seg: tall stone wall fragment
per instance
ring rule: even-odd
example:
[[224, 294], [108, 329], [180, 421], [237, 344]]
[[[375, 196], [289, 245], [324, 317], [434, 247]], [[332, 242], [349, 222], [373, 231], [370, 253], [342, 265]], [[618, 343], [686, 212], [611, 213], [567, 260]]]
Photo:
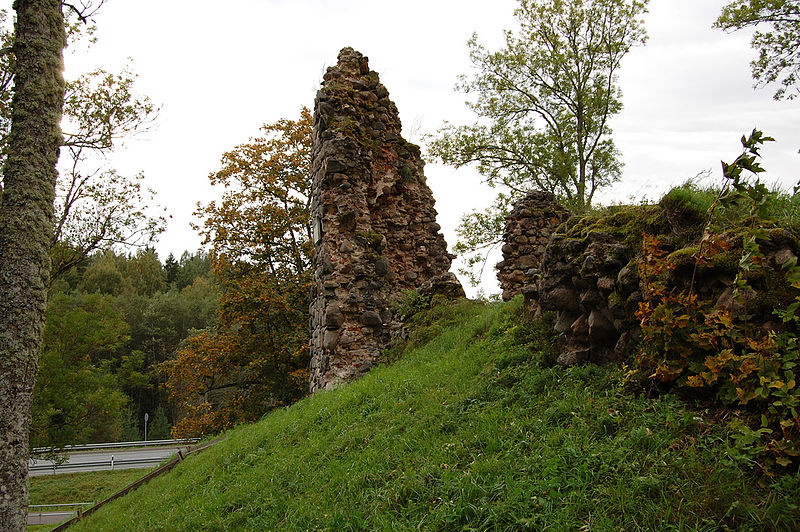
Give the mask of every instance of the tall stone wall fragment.
[[453, 277], [448, 272], [452, 259], [437, 223], [432, 194], [426, 183], [419, 147], [404, 141], [397, 109], [375, 72], [369, 69], [367, 58], [350, 48], [344, 48], [339, 55], [337, 65], [328, 69], [315, 103], [312, 157], [312, 210], [315, 251], [310, 313], [311, 349], [310, 392], [353, 380], [374, 366], [389, 343], [395, 319], [391, 304], [407, 290], [412, 290], [437, 277]]

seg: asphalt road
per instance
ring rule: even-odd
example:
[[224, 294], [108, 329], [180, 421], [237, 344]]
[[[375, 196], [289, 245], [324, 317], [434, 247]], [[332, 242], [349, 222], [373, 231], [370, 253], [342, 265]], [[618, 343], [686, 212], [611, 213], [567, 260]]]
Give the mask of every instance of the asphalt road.
[[185, 449], [185, 447], [172, 446], [168, 447], [133, 449], [119, 449], [95, 451], [85, 451], [69, 453], [67, 461], [62, 464], [55, 465], [51, 460], [31, 459], [29, 476], [35, 476], [53, 474], [112, 470], [112, 456], [113, 458], [113, 469], [152, 468], [164, 460], [176, 454], [179, 448]]
[[73, 516], [74, 512], [44, 512], [40, 513], [29, 513], [27, 523], [28, 526], [37, 525], [42, 525], [57, 524], [67, 520]]

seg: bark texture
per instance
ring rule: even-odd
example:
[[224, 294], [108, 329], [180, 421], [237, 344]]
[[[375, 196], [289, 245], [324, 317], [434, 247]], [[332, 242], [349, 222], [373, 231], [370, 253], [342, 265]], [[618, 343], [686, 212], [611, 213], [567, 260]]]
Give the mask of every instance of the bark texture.
[[16, 59], [15, 83], [7, 158], [3, 173], [3, 193], [0, 199], [0, 531], [26, 531], [28, 495], [27, 484], [29, 451], [28, 438], [31, 400], [37, 371], [50, 269], [49, 249], [53, 222], [53, 205], [56, 177], [55, 167], [62, 138], [60, 128], [65, 86], [63, 76], [64, 25], [60, 0], [15, 0], [14, 5], [17, 18], [14, 51]]

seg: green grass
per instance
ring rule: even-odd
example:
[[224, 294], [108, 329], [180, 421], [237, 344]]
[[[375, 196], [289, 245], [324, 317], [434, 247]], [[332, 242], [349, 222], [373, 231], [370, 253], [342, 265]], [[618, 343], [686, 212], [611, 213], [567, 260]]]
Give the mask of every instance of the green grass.
[[[51, 475], [29, 477], [29, 504], [34, 505], [85, 502], [99, 502], [146, 475], [150, 470], [136, 469], [124, 470]], [[28, 532], [35, 532], [53, 529], [57, 525], [37, 525], [28, 527]], [[55, 511], [69, 511], [63, 507], [41, 508], [43, 512]]]
[[479, 530], [795, 530], [800, 528], [800, 480], [796, 475], [780, 479], [756, 478], [731, 443], [726, 427], [704, 412], [691, 410], [672, 395], [653, 398], [627, 396], [615, 368], [587, 366], [573, 368], [545, 367], [539, 362], [553, 359], [541, 328], [522, 319], [519, 300], [508, 304], [483, 305], [467, 302], [416, 317], [419, 327], [404, 356], [393, 365], [377, 368], [361, 380], [334, 391], [319, 393], [288, 408], [273, 412], [258, 423], [230, 431], [226, 440], [178, 465], [173, 471], [102, 509], [72, 530]]
[[[661, 198], [659, 204], [670, 215], [681, 220], [683, 224], [704, 223], [708, 217], [708, 210], [720, 195], [720, 188], [716, 186], [704, 186], [690, 180], [679, 186], [674, 187]], [[761, 207], [760, 213], [764, 222], [772, 222], [775, 226], [784, 228], [797, 234], [800, 230], [800, 195], [792, 194], [773, 185]], [[751, 202], [744, 201], [718, 205], [711, 225], [715, 230], [722, 231], [732, 226], [739, 226], [750, 216]]]
[[123, 470], [81, 473], [36, 476], [29, 479], [29, 504], [36, 505], [62, 503], [89, 502], [98, 502], [115, 493], [121, 489], [146, 475], [150, 470], [136, 469], [127, 469]]

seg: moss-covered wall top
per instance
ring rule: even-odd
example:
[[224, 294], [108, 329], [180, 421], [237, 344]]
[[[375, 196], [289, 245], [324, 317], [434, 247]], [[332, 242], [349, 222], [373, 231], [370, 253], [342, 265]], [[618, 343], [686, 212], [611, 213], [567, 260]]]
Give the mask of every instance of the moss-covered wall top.
[[[553, 312], [555, 330], [561, 334], [562, 342], [558, 362], [567, 365], [590, 361], [599, 362], [622, 358], [639, 334], [639, 321], [635, 314], [646, 297], [648, 280], [641, 276], [643, 235], [650, 235], [656, 240], [668, 267], [658, 278], [667, 293], [680, 293], [691, 289], [712, 307], [740, 314], [742, 297], [734, 297], [734, 282], [738, 272], [745, 229], [733, 222], [719, 228], [719, 239], [726, 242], [726, 248], [710, 252], [708, 242], [704, 254], [699, 250], [707, 217], [705, 211], [679, 199], [676, 194], [666, 196], [658, 205], [615, 206], [589, 213], [567, 217], [551, 196], [536, 191], [519, 202], [508, 217], [503, 262], [497, 266], [505, 298], [522, 293], [535, 312]], [[767, 330], [781, 329], [772, 311], [791, 302], [793, 295], [781, 266], [800, 251], [797, 238], [784, 228], [776, 226], [765, 230], [765, 237], [760, 244], [765, 256], [758, 269], [748, 273], [747, 314], [753, 326]], [[708, 255], [707, 260], [698, 261], [699, 255]]]

